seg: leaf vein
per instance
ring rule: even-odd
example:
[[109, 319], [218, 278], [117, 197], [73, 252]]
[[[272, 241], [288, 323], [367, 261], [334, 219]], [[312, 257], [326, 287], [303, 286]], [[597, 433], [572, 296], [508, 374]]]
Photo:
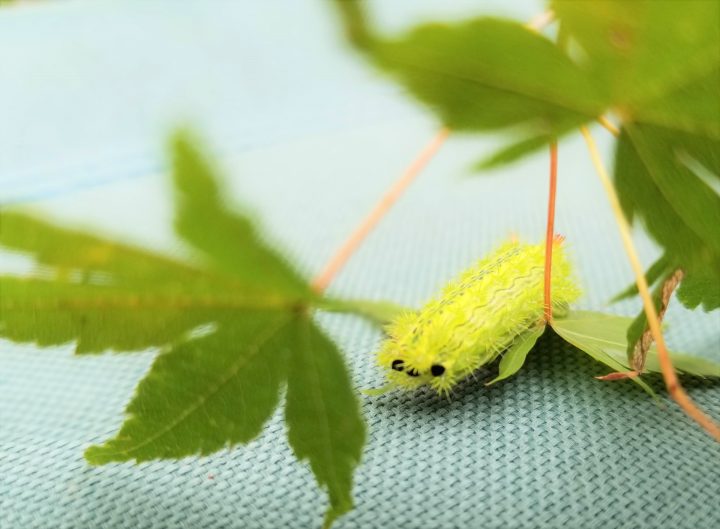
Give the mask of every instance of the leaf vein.
[[227, 375], [220, 379], [218, 383], [211, 387], [209, 391], [200, 395], [197, 399], [173, 420], [154, 434], [146, 438], [141, 442], [122, 450], [115, 450], [110, 453], [117, 455], [129, 455], [160, 438], [172, 430], [184, 421], [193, 413], [202, 407], [205, 402], [213, 396], [233, 378], [243, 366], [249, 362], [260, 350], [265, 343], [286, 324], [290, 320], [284, 319], [276, 325], [269, 326], [264, 333], [260, 334], [254, 344], [247, 349], [252, 353], [239, 357], [232, 365]]

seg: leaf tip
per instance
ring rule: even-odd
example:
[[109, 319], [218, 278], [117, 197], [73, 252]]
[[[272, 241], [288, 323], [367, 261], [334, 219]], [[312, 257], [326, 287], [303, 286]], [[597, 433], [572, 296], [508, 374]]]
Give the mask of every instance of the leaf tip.
[[350, 511], [354, 508], [352, 501], [344, 501], [337, 505], [333, 505], [329, 506], [325, 514], [322, 529], [331, 529], [332, 526], [338, 518]]
[[192, 145], [195, 141], [195, 134], [189, 126], [185, 125], [179, 125], [173, 129], [169, 136], [168, 143], [170, 149], [173, 153], [178, 149], [186, 148]]
[[90, 445], [84, 452], [84, 458], [90, 465], [95, 466], [99, 466], [110, 462], [110, 460], [104, 453], [104, 445]]

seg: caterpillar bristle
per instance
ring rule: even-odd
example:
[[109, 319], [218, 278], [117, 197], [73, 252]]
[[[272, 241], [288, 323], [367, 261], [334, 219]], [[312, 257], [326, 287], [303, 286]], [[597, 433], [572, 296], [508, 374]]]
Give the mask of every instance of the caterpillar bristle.
[[[538, 322], [544, 314], [544, 244], [530, 245], [511, 240], [491, 254], [460, 274], [444, 288], [439, 296], [431, 300], [417, 312], [405, 312], [387, 327], [388, 337], [378, 353], [378, 362], [387, 372], [390, 382], [405, 389], [415, 389], [426, 384], [442, 395], [448, 395], [456, 384], [499, 356], [517, 336]], [[560, 310], [578, 297], [579, 292], [572, 277], [571, 268], [563, 247], [564, 236], [557, 234], [553, 240], [555, 247], [552, 274], [553, 306]]]

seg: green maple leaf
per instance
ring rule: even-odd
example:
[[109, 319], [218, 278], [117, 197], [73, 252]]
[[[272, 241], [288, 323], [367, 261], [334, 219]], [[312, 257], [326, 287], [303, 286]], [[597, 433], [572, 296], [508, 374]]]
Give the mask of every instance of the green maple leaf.
[[[598, 2], [554, 0], [552, 5], [564, 30], [585, 52], [580, 65], [607, 90], [613, 108], [624, 118], [615, 156], [615, 181], [624, 211], [629, 218], [642, 220], [648, 231], [664, 248], [664, 256], [648, 270], [649, 284], [660, 281], [654, 292], [655, 304], [660, 302], [663, 278], [670, 276], [676, 269], [683, 269], [685, 276], [678, 290], [678, 299], [691, 309], [702, 305], [705, 310], [720, 308], [720, 197], [710, 181], [720, 176], [720, 101], [717, 94], [720, 78], [720, 3], [691, 0], [685, 2], [604, 0]], [[647, 327], [646, 316], [642, 312], [628, 329], [628, 355]], [[697, 168], [708, 176], [704, 179]]]
[[670, 1], [652, 0], [553, 0], [548, 4], [558, 19], [560, 46], [514, 21], [487, 17], [452, 23], [423, 24], [400, 36], [387, 37], [377, 33], [361, 0], [335, 0], [348, 40], [377, 66], [404, 86], [410, 93], [436, 113], [445, 125], [456, 131], [509, 130], [521, 138], [478, 164], [482, 168], [492, 167], [518, 159], [612, 109], [626, 122], [642, 122], [715, 138], [720, 137], [717, 91], [720, 81], [720, 4], [703, 0]]
[[385, 37], [375, 32], [364, 10], [363, 2], [336, 0], [348, 39], [378, 67], [398, 81], [413, 95], [438, 115], [445, 125], [456, 131], [471, 131], [512, 130], [524, 138], [486, 161], [484, 165], [495, 165], [520, 157], [601, 114], [608, 102], [601, 88], [548, 39], [511, 20], [487, 17], [455, 23], [435, 23], [418, 26], [403, 36]]
[[[625, 126], [616, 151], [615, 181], [624, 211], [630, 219], [641, 218], [650, 234], [665, 248], [664, 271], [683, 268], [686, 273], [685, 285], [694, 283], [695, 275], [703, 276], [709, 273], [720, 280], [720, 214], [720, 197], [710, 184], [694, 173], [684, 161], [688, 158], [699, 160], [712, 171], [717, 171], [718, 160], [706, 155], [720, 148], [720, 141], [673, 131], [651, 125], [638, 123]], [[702, 300], [708, 310], [720, 307], [720, 286], [708, 289]], [[655, 279], [664, 274], [658, 273]]]
[[[598, 312], [570, 310], [566, 314], [558, 315], [552, 320], [550, 327], [565, 341], [616, 372], [625, 372], [633, 370], [626, 354], [628, 347], [628, 329], [637, 323], [631, 318]], [[490, 385], [515, 375], [522, 367], [527, 356], [545, 331], [545, 323], [532, 327], [518, 336], [502, 355], [498, 369], [498, 376], [485, 385]], [[720, 377], [720, 364], [700, 357], [671, 351], [670, 354], [675, 368], [681, 373], [697, 376]], [[656, 348], [653, 344], [648, 352], [645, 370], [652, 373], [661, 373]], [[630, 379], [654, 397], [654, 392], [648, 384], [638, 376]]]
[[[672, 274], [675, 269], [683, 269], [685, 276], [678, 289], [678, 299], [689, 308], [701, 306], [706, 310], [720, 309], [720, 197], [710, 184], [697, 175], [685, 162], [688, 158], [696, 160], [712, 171], [718, 171], [717, 153], [720, 148], [720, 141], [678, 132], [647, 124], [636, 123], [625, 126], [618, 143], [615, 165], [615, 181], [624, 211], [631, 220], [637, 218], [643, 221], [647, 230], [665, 249], [664, 257], [647, 271], [652, 283]], [[644, 315], [640, 314], [630, 328], [628, 337], [631, 344], [636, 343], [647, 327]], [[661, 280], [654, 292], [655, 301], [659, 303], [662, 287]]]
[[[453, 23], [423, 24], [400, 36], [388, 37], [377, 34], [361, 1], [341, 0], [336, 2], [348, 40], [384, 72], [390, 75], [437, 114], [446, 126], [461, 132], [511, 129], [521, 139], [482, 161], [479, 167], [488, 168], [515, 160], [610, 110], [622, 119], [622, 132], [617, 143], [615, 180], [626, 215], [644, 220], [650, 234], [664, 247], [665, 257], [649, 271], [651, 283], [681, 267], [685, 274], [677, 296], [687, 307], [720, 308], [720, 196], [710, 180], [720, 178], [720, 30], [720, 3], [701, 0], [678, 2], [655, 0], [553, 0], [548, 3], [558, 20], [558, 45], [511, 20], [483, 18]], [[629, 351], [647, 327], [643, 313], [628, 330]], [[657, 302], [662, 287], [658, 285], [655, 297]]]
[[546, 326], [543, 324], [531, 328], [518, 336], [503, 354], [499, 364], [499, 375], [485, 385], [490, 385], [510, 377], [518, 372], [523, 365], [528, 354], [545, 331]]
[[720, 31], [717, 22], [720, 18], [720, 4], [703, 0], [687, 0], [681, 3], [664, 0], [601, 0], [597, 1], [553, 0], [550, 4], [558, 19], [564, 33], [582, 49], [578, 63], [607, 95], [609, 106], [618, 111], [625, 121], [642, 122], [714, 137], [720, 137], [720, 123], [717, 119], [717, 88], [720, 76]]
[[320, 485], [326, 488], [331, 502], [326, 516], [327, 524], [352, 507], [352, 476], [360, 458], [365, 439], [365, 428], [342, 356], [334, 343], [312, 322], [312, 307], [356, 312], [382, 319], [396, 310], [391, 304], [325, 299], [314, 294], [307, 283], [277, 251], [264, 241], [248, 216], [232, 211], [224, 204], [211, 166], [194, 146], [196, 140], [182, 132], [173, 140], [173, 171], [176, 194], [175, 230], [196, 253], [196, 259], [186, 263], [82, 232], [61, 228], [22, 213], [4, 211], [0, 216], [0, 245], [31, 255], [39, 265], [32, 277], [0, 276], [0, 335], [15, 341], [49, 345], [76, 342], [76, 353], [97, 353], [108, 350], [135, 351], [158, 346], [163, 348], [126, 409], [127, 417], [118, 434], [101, 445], [89, 447], [85, 455], [92, 464], [131, 460], [140, 461], [208, 454], [255, 438], [280, 402], [282, 388], [287, 386], [285, 410], [289, 442], [299, 460], [307, 459]]
[[[567, 316], [553, 319], [551, 325], [554, 331], [566, 341], [617, 372], [630, 371], [631, 367], [627, 356], [628, 342], [628, 328], [634, 323], [632, 318], [589, 311], [571, 311]], [[720, 364], [709, 360], [687, 354], [669, 351], [672, 361], [678, 372], [698, 376], [720, 377]], [[645, 370], [649, 372], [661, 373], [656, 346], [652, 345], [647, 356]], [[650, 394], [654, 395], [652, 389], [638, 377], [633, 377], [632, 380]]]

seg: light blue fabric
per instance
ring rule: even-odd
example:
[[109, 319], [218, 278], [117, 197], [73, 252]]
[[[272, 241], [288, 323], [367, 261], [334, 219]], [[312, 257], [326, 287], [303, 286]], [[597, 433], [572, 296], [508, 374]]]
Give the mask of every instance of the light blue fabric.
[[[74, 2], [13, 7], [0, 12], [0, 187], [3, 201], [45, 211], [71, 224], [100, 229], [152, 248], [182, 253], [172, 236], [170, 204], [162, 171], [162, 136], [172, 122], [189, 119], [197, 124], [221, 156], [231, 194], [252, 206], [270, 232], [311, 277], [436, 130], [437, 124], [388, 81], [377, 76], [341, 43], [332, 15], [323, 2], [287, 2]], [[338, 529], [407, 528], [666, 528], [711, 529], [720, 526], [720, 449], [670, 402], [655, 403], [629, 382], [603, 383], [592, 378], [608, 371], [555, 338], [543, 339], [518, 375], [489, 389], [472, 380], [460, 387], [448, 402], [424, 392], [360, 398], [371, 435], [355, 482], [356, 509], [337, 523]], [[74, 357], [71, 345], [46, 349], [0, 341], [0, 529], [191, 528], [292, 529], [317, 526], [327, 501], [307, 468], [295, 462], [286, 444], [282, 418], [277, 414], [257, 441], [210, 457], [135, 465], [87, 466], [82, 450], [116, 433], [133, 389], [152, 363], [154, 352]], [[532, 241], [542, 238], [547, 164], [544, 153], [490, 175], [471, 177], [467, 167], [501, 143], [499, 138], [453, 137], [424, 174], [375, 231], [330, 288], [333, 294], [420, 304], [450, 278], [513, 233]], [[583, 308], [605, 309], [606, 301], [632, 279], [612, 218], [581, 141], [577, 137], [561, 143], [557, 230], [565, 234], [584, 287]], [[372, 357], [381, 335], [366, 323], [349, 316], [321, 315], [319, 321], [346, 353], [357, 388], [376, 387], [383, 382]], [[719, 314], [689, 313], [674, 302], [669, 313], [668, 340], [673, 347], [720, 360]], [[418, 19], [461, 17], [476, 2], [378, 2], [371, 11], [392, 32]], [[720, 384], [683, 379], [693, 399], [720, 418]], [[500, 0], [487, 7], [527, 19], [543, 7], [530, 1], [502, 7]], [[22, 256], [0, 254], [1, 268], [20, 273], [30, 264]], [[658, 249], [638, 234], [643, 263], [651, 263]], [[634, 299], [607, 309], [633, 315], [639, 306]], [[610, 163], [611, 141], [602, 130], [594, 132]]]

